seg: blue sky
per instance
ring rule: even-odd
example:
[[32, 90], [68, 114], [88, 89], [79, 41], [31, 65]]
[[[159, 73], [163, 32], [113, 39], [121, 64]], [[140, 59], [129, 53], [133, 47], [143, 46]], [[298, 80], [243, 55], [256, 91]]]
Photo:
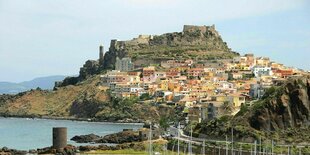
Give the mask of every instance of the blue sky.
[[0, 81], [6, 81], [17, 82], [31, 79], [35, 77], [53, 75], [73, 75], [78, 74], [79, 69], [87, 59], [98, 59], [98, 44], [104, 43], [106, 51], [111, 39], [128, 40], [140, 34], [158, 34], [181, 31], [184, 24], [201, 25], [215, 25], [222, 37], [232, 49], [242, 54], [250, 52], [258, 56], [268, 56], [277, 61], [287, 65], [310, 70], [309, 58], [310, 60], [310, 2], [299, 0], [259, 0], [255, 1], [241, 0], [237, 1], [225, 0], [120, 0], [43, 0], [0, 0]]

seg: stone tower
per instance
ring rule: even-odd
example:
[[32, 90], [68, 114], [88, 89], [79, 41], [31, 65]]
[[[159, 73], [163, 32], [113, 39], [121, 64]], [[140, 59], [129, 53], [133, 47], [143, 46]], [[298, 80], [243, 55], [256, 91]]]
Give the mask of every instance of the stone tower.
[[104, 46], [101, 44], [99, 47], [99, 62], [102, 62], [104, 58]]
[[58, 151], [60, 151], [64, 149], [67, 145], [67, 128], [65, 127], [54, 127], [53, 130], [53, 148], [57, 150]]

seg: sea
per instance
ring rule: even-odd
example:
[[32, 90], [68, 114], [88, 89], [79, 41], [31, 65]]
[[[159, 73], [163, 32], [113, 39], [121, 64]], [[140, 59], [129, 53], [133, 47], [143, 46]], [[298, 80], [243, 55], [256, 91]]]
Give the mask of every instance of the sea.
[[76, 146], [83, 145], [90, 145], [88, 144], [78, 144], [70, 140], [70, 139], [76, 135], [94, 134], [102, 136], [109, 134], [118, 132], [124, 129], [132, 129], [137, 130], [144, 125], [140, 123], [120, 123], [98, 122], [77, 121], [65, 120], [37, 119], [23, 118], [4, 118], [0, 117], [0, 148], [5, 147], [20, 150], [28, 150], [47, 147], [52, 146], [52, 127], [67, 127], [67, 135], [68, 143]]

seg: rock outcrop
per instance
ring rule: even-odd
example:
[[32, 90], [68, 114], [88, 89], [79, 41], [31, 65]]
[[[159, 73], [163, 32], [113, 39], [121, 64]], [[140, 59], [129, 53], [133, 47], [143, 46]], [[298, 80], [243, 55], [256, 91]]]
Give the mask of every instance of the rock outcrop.
[[263, 100], [256, 103], [258, 105], [254, 105], [249, 117], [249, 122], [250, 126], [258, 130], [273, 131], [279, 129], [297, 128], [304, 127], [308, 127], [310, 124], [310, 78], [307, 77], [290, 78], [283, 86], [271, 88], [265, 95]]
[[134, 142], [139, 142], [140, 140], [138, 131], [121, 131], [121, 132], [110, 134], [103, 137], [96, 135], [92, 134], [76, 136], [70, 139], [78, 143], [107, 143], [120, 144]]
[[103, 138], [96, 142], [101, 143], [111, 143], [120, 144], [125, 143], [136, 142], [140, 141], [139, 134], [137, 131], [124, 131], [120, 132], [104, 136]]
[[58, 150], [58, 151], [55, 149], [51, 147], [40, 148], [36, 150], [32, 150], [28, 152], [31, 154], [49, 154], [64, 155], [74, 155], [78, 152], [77, 151], [79, 148], [76, 147], [71, 145], [67, 145], [63, 150]]
[[100, 138], [101, 140], [101, 137], [97, 135], [93, 134], [89, 134], [87, 135], [83, 135], [75, 136], [72, 138], [70, 139], [73, 141], [74, 141], [78, 143], [88, 143], [98, 141]]
[[114, 69], [115, 67], [116, 58], [130, 57], [136, 67], [152, 64], [160, 64], [161, 61], [175, 59], [181, 60], [190, 59], [199, 59], [203, 60], [212, 59], [231, 58], [240, 54], [232, 51], [222, 39], [219, 33], [216, 31], [215, 26], [199, 26], [185, 25], [182, 32], [176, 32], [159, 35], [140, 35], [136, 38], [126, 41], [111, 40], [109, 49], [102, 58], [101, 54], [103, 53], [101, 48], [100, 55], [102, 59], [96, 60], [87, 60], [84, 65], [80, 69], [79, 76], [66, 78], [63, 82], [57, 82], [54, 88], [70, 85], [74, 85], [82, 81], [95, 74], [98, 74], [108, 69]]
[[84, 67], [81, 67], [79, 72], [79, 76], [75, 77], [68, 77], [63, 80], [64, 81], [59, 81], [55, 82], [55, 85], [54, 90], [57, 90], [58, 87], [62, 87], [70, 85], [74, 85], [88, 78], [93, 75], [98, 74], [99, 74], [102, 69], [100, 69], [99, 60], [87, 60], [83, 66]]
[[163, 60], [174, 59], [206, 59], [227, 58], [231, 58], [234, 56], [238, 55], [238, 53], [233, 52], [222, 39], [218, 32], [215, 30], [215, 26], [197, 26], [185, 25], [182, 32], [167, 33], [162, 35], [141, 35], [137, 38], [127, 41], [122, 41], [112, 40], [110, 46], [109, 51], [105, 54], [104, 59], [100, 65], [102, 65], [104, 69], [113, 69], [117, 57], [122, 58], [127, 56], [132, 58], [135, 65], [139, 66], [143, 64], [145, 65], [153, 63], [159, 63]]
[[0, 148], [0, 155], [26, 155], [27, 153], [27, 151], [22, 151], [14, 149], [10, 149], [6, 147], [2, 147], [4, 148]]

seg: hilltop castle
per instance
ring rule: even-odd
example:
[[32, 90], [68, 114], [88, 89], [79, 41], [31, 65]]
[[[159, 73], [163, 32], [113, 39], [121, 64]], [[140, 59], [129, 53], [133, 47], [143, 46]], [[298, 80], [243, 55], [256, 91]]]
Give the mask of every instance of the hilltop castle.
[[[139, 35], [138, 37], [125, 41], [111, 40], [109, 49], [105, 52], [103, 44], [99, 46], [99, 59], [95, 60], [88, 60], [80, 69], [79, 77], [76, 77], [65, 79], [61, 86], [76, 83], [85, 79], [91, 75], [98, 74], [105, 70], [115, 69], [117, 63], [117, 68], [121, 70], [128, 70], [132, 69], [132, 66], [139, 67], [151, 64], [160, 64], [160, 62], [174, 59], [181, 60], [193, 59], [198, 60], [208, 60], [232, 58], [239, 55], [238, 53], [232, 51], [222, 39], [220, 35], [216, 30], [214, 25], [210, 26], [204, 26], [184, 25], [182, 31], [180, 32], [165, 33], [160, 35]], [[126, 59], [122, 58], [129, 58], [132, 60]]]
[[220, 36], [218, 32], [216, 31], [214, 23], [212, 26], [204, 26], [206, 25], [202, 26], [186, 25], [184, 25], [183, 29], [183, 33], [187, 33], [190, 32], [188, 33], [200, 32], [200, 34], [204, 34], [209, 33], [215, 35], [217, 37], [219, 37]]

